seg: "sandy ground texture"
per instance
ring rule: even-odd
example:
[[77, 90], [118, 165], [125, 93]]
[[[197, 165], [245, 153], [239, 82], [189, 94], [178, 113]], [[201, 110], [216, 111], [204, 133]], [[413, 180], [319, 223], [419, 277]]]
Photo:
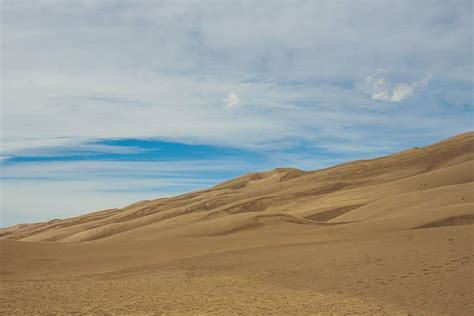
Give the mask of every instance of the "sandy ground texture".
[[373, 160], [357, 161], [322, 170], [308, 171], [286, 168], [246, 175], [205, 190], [170, 198], [139, 202], [121, 209], [113, 209], [87, 214], [79, 217], [0, 229], [0, 314], [239, 314], [330, 314], [473, 315], [474, 308], [474, 133], [466, 133], [427, 147], [413, 149]]

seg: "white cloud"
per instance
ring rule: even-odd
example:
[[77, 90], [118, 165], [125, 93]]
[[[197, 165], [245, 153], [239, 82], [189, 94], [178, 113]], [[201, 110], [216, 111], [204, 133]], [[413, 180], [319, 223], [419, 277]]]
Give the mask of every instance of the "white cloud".
[[426, 76], [425, 78], [418, 82], [407, 83], [403, 82], [394, 82], [390, 81], [386, 78], [387, 74], [384, 70], [379, 70], [372, 75], [371, 75], [366, 78], [364, 84], [360, 86], [370, 94], [373, 100], [377, 100], [391, 102], [400, 102], [409, 97], [414, 95], [418, 91], [426, 86], [431, 79], [431, 75]]
[[397, 84], [394, 88], [392, 92], [391, 99], [390, 97], [389, 101], [394, 102], [400, 102], [404, 99], [414, 94], [416, 89], [418, 85], [419, 84], [415, 82], [410, 84], [404, 83]]
[[240, 107], [241, 103], [239, 98], [235, 93], [231, 92], [230, 92], [227, 97], [224, 101], [225, 102], [225, 106], [230, 109]]

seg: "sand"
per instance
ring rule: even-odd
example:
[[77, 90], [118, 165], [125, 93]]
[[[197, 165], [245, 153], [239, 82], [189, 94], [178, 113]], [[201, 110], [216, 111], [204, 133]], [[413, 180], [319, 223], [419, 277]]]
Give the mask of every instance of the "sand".
[[246, 175], [208, 189], [171, 198], [139, 202], [124, 208], [96, 212], [73, 218], [0, 229], [0, 257], [1, 297], [0, 312], [10, 314], [87, 314], [424, 314], [474, 314], [474, 132], [457, 136], [436, 144], [366, 161], [357, 161], [317, 171], [307, 171], [285, 168]]

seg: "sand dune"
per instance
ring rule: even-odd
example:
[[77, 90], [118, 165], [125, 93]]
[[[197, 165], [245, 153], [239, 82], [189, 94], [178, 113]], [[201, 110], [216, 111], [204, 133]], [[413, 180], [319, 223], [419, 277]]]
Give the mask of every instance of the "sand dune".
[[208, 189], [170, 198], [142, 201], [123, 208], [95, 212], [78, 217], [0, 229], [2, 292], [3, 302], [0, 311], [8, 313], [191, 313], [220, 314], [225, 313], [262, 314], [359, 313], [474, 314], [474, 252], [472, 240], [474, 229], [474, 135], [472, 131], [426, 147], [411, 149], [392, 155], [371, 160], [356, 161], [317, 171], [283, 168], [245, 175]]

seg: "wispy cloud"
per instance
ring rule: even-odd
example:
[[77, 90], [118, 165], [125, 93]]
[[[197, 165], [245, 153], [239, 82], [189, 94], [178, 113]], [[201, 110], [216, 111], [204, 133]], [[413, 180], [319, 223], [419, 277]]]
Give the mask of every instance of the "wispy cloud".
[[240, 107], [241, 104], [240, 99], [235, 93], [231, 92], [230, 92], [225, 100], [224, 99], [225, 107], [226, 107], [230, 109]]
[[378, 70], [377, 72], [367, 77], [362, 85], [358, 85], [370, 94], [372, 99], [377, 101], [400, 102], [409, 97], [414, 95], [418, 91], [427, 86], [433, 76], [430, 74], [420, 81], [408, 83], [404, 82], [395, 82], [388, 79], [384, 70]]

